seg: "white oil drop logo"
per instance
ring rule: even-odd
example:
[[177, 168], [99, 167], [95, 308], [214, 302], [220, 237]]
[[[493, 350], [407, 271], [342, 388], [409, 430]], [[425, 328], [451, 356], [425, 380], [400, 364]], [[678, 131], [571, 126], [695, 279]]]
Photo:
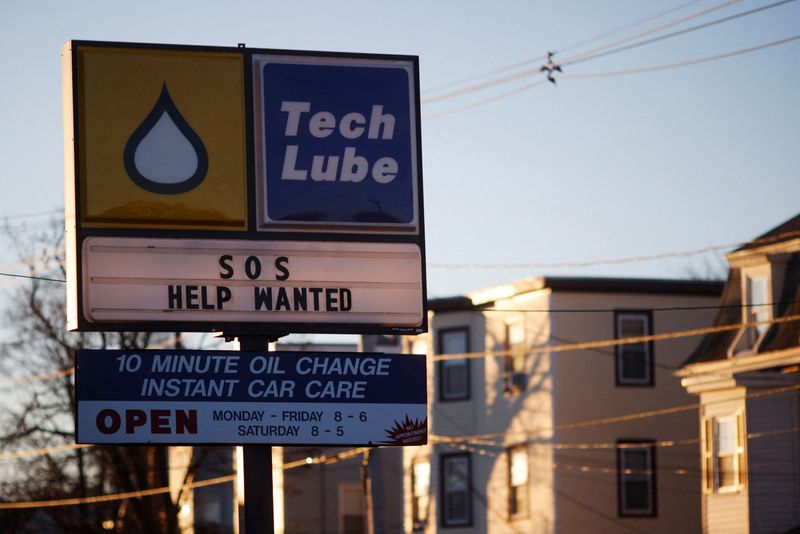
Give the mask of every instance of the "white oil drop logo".
[[124, 151], [124, 165], [129, 176], [137, 185], [151, 192], [163, 194], [175, 194], [189, 191], [201, 183], [208, 171], [208, 158], [206, 149], [201, 139], [184, 118], [177, 108], [164, 84], [160, 95], [151, 111], [129, 138]]

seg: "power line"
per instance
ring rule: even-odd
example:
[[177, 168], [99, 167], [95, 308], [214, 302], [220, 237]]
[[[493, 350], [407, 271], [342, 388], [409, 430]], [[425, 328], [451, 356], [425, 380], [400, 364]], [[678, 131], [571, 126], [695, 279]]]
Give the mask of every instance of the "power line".
[[20, 450], [0, 453], [0, 461], [18, 458], [22, 458], [50, 454], [91, 447], [94, 446], [89, 444], [65, 444], [61, 445], [34, 449]]
[[[703, 1], [705, 0], [693, 0], [688, 2], [644, 18], [635, 21], [610, 31], [600, 34], [564, 48], [557, 49], [557, 53], [563, 53], [570, 50], [610, 36], [628, 29], [659, 18]], [[543, 55], [540, 59], [544, 59]]]
[[421, 100], [421, 105], [429, 104], [476, 92], [513, 81], [528, 77], [539, 75], [540, 71], [536, 68], [489, 81], [448, 92], [437, 96], [425, 98]]
[[10, 277], [17, 278], [34, 280], [43, 281], [55, 282], [60, 283], [66, 283], [66, 280], [61, 279], [57, 279], [45, 277], [34, 275], [25, 275], [13, 273], [0, 272], [0, 276]]
[[[686, 438], [682, 439], [667, 439], [636, 442], [570, 442], [536, 441], [514, 442], [511, 446], [521, 445], [551, 448], [557, 450], [577, 450], [581, 451], [604, 450], [614, 450], [647, 446], [653, 446], [659, 448], [669, 448], [700, 444], [700, 438]], [[504, 440], [508, 435], [499, 435], [494, 438], [476, 438], [452, 436], [429, 435], [430, 443], [455, 444], [463, 443], [500, 448], [509, 448], [508, 444], [493, 440]], [[750, 432], [745, 436], [749, 440], [795, 433], [800, 431], [799, 425], [791, 427], [757, 432]], [[770, 394], [786, 393], [782, 388]], [[518, 434], [522, 432], [515, 431], [508, 434], [512, 435]]]
[[561, 63], [566, 64], [567, 62], [574, 63], [586, 57], [608, 49], [640, 38], [684, 23], [728, 7], [741, 0], [727, 0], [723, 2], [687, 16], [679, 18], [649, 29], [594, 48], [577, 55], [567, 58]]
[[[611, 265], [664, 259], [676, 257], [687, 257], [725, 249], [740, 247], [746, 245], [757, 245], [768, 244], [790, 238], [800, 237], [800, 231], [791, 231], [772, 236], [746, 241], [715, 245], [682, 251], [674, 251], [650, 255], [641, 255], [618, 258], [611, 258], [575, 261], [547, 262], [492, 263], [472, 262], [426, 262], [427, 267], [440, 268], [463, 269], [469, 268], [488, 269], [521, 269], [544, 268], [586, 267], [602, 265]], [[772, 46], [793, 40], [800, 39], [800, 34], [790, 38], [765, 45], [761, 47]], [[615, 75], [612, 73], [598, 73], [602, 75]], [[581, 75], [569, 75], [574, 78]], [[583, 75], [589, 77], [595, 75]], [[631, 71], [620, 71], [627, 73]]]
[[[522, 435], [527, 436], [565, 430], [571, 430], [596, 426], [602, 426], [616, 423], [633, 421], [699, 409], [703, 405], [700, 403], [687, 404], [621, 415], [561, 424], [534, 430], [524, 430], [489, 433], [466, 436], [461, 436], [461, 440], [472, 439], [489, 439], [494, 438], [501, 439], [510, 435]], [[762, 391], [751, 392], [744, 395], [743, 399], [753, 399], [800, 390], [800, 385], [793, 385], [773, 388]], [[718, 403], [727, 401], [714, 401]]]
[[[690, 311], [729, 309], [744, 309], [762, 307], [764, 308], [785, 305], [796, 304], [800, 303], [800, 301], [782, 301], [762, 304], [711, 305], [697, 306], [650, 307], [645, 309], [654, 312]], [[532, 309], [480, 308], [472, 311], [479, 312], [540, 313], [607, 313], [620, 311], [620, 308], [571, 308], [549, 309]]]
[[[79, 498], [71, 498], [54, 500], [2, 503], [0, 503], [0, 510], [9, 509], [42, 508], [69, 506], [84, 504], [90, 504], [135, 498], [139, 498], [168, 493], [172, 490], [169, 487], [156, 488], [113, 494]], [[192, 489], [236, 481], [236, 474], [233, 474], [189, 483], [182, 486], [184, 488]]]
[[728, 58], [785, 44], [800, 39], [800, 33], [792, 36], [754, 46], [733, 51], [675, 63], [667, 64], [616, 71], [578, 74], [572, 74], [561, 76], [561, 78], [572, 79], [584, 79], [623, 76], [685, 67]]
[[59, 213], [63, 213], [64, 209], [63, 207], [61, 208], [54, 208], [50, 210], [30, 213], [12, 215], [8, 216], [3, 216], [3, 220], [16, 220], [21, 219], [34, 218]]
[[424, 119], [434, 119], [460, 112], [505, 98], [531, 89], [544, 84], [547, 80], [541, 80], [524, 85], [509, 91], [504, 92], [493, 96], [451, 109], [423, 116]]
[[796, 1], [797, 0], [781, 0], [777, 2], [725, 17], [659, 36], [611, 49], [570, 61], [561, 62], [562, 66], [572, 65], [599, 58], [644, 46], [713, 26], [771, 9]]
[[[577, 48], [653, 20], [703, 1], [705, 0], [692, 0], [685, 3], [647, 17], [637, 20], [614, 29], [591, 37], [570, 45], [558, 49], [558, 53], [562, 53]], [[489, 77], [496, 74], [499, 74], [542, 61], [547, 58], [546, 53], [536, 57], [524, 60], [511, 64], [499, 67], [483, 73], [463, 78], [442, 84], [438, 86], [426, 89], [424, 93], [435, 92], [450, 87], [478, 79]], [[530, 73], [538, 74], [538, 69]], [[706, 14], [705, 10], [702, 14]]]
[[[660, 334], [572, 343], [571, 344], [549, 345], [529, 348], [525, 353], [542, 354], [580, 350], [667, 340], [755, 327], [760, 325], [781, 324], [800, 320], [800, 315], [790, 315], [769, 320], [748, 322], [668, 332]], [[484, 358], [513, 355], [517, 353], [513, 350], [439, 354], [432, 357], [432, 361]]]

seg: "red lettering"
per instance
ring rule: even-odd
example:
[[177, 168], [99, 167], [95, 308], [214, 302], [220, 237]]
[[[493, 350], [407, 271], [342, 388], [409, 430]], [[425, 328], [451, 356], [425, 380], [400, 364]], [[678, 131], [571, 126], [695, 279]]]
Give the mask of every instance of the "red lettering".
[[[98, 430], [105, 434], [111, 434], [115, 433], [120, 429], [121, 423], [120, 415], [114, 410], [110, 409], [103, 409], [98, 414], [96, 418], [96, 423]], [[110, 417], [110, 424], [106, 423]]]
[[170, 414], [170, 410], [151, 410], [151, 432], [154, 434], [169, 434], [171, 431], [169, 416]]
[[146, 423], [147, 417], [144, 411], [136, 409], [138, 410], [126, 410], [125, 416], [126, 418], [126, 434], [133, 434], [136, 427], [142, 426]]
[[197, 434], [197, 410], [191, 410], [186, 411], [182, 410], [176, 410], [175, 414], [176, 418], [176, 434], [182, 434], [187, 433], [193, 434]]

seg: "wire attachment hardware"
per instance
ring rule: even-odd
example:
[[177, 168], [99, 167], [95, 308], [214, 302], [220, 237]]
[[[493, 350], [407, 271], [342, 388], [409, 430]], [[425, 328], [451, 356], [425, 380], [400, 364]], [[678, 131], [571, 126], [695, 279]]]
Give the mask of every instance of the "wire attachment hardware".
[[556, 71], [560, 73], [563, 72], [561, 66], [554, 62], [553, 59], [555, 52], [547, 51], [547, 62], [538, 70], [541, 72], [547, 72], [547, 78], [551, 83], [556, 84], [556, 80], [553, 76], [553, 73]]

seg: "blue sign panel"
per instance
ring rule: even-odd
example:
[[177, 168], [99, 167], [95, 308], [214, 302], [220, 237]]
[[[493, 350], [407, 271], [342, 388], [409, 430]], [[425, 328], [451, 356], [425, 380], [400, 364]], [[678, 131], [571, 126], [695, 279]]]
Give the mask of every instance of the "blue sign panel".
[[263, 147], [264, 204], [261, 223], [296, 225], [392, 226], [411, 227], [417, 224], [417, 162], [416, 85], [413, 66], [410, 62], [357, 59], [293, 58], [262, 56], [260, 60], [261, 131]]
[[362, 353], [187, 351], [83, 350], [79, 352], [77, 375], [78, 418], [78, 443], [180, 443], [363, 445], [419, 445], [427, 442], [425, 356]]

